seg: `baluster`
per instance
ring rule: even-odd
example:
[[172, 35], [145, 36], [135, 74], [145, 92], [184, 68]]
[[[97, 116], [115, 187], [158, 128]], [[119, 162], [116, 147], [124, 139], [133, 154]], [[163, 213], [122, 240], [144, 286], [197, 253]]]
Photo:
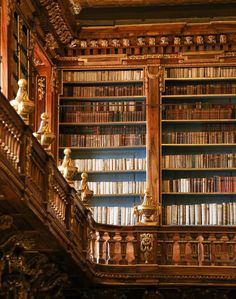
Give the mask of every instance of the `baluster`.
[[229, 256], [228, 247], [229, 247], [227, 243], [229, 240], [228, 236], [227, 235], [223, 235], [220, 239], [221, 243], [221, 259], [222, 265], [227, 265], [229, 262]]
[[126, 259], [129, 265], [130, 264], [133, 262], [134, 262], [135, 258], [134, 249], [133, 240], [134, 242], [134, 237], [132, 232], [131, 232], [127, 234], [126, 239], [127, 244], [126, 249]]
[[133, 263], [136, 264], [137, 264], [140, 259], [140, 255], [138, 260], [138, 249], [139, 248], [138, 245], [138, 241], [137, 243], [138, 237], [137, 238], [138, 234], [135, 232], [133, 232], [133, 235], [134, 239], [132, 243], [133, 244], [134, 252], [134, 258]]
[[204, 248], [203, 243], [204, 239], [202, 235], [199, 235], [196, 240], [198, 241], [198, 265], [201, 266], [204, 261]]
[[109, 241], [110, 237], [108, 232], [105, 232], [103, 238], [105, 241], [103, 245], [103, 257], [105, 261], [106, 265], [107, 264], [109, 263], [110, 255], [110, 245]]
[[175, 234], [173, 237], [173, 241], [174, 241], [173, 245], [172, 258], [172, 262], [175, 264], [173, 265], [178, 265], [180, 261], [180, 243], [179, 245], [180, 238], [179, 234]]
[[98, 263], [99, 261], [99, 233], [100, 232], [96, 231], [94, 233], [93, 244], [94, 242], [93, 246], [94, 244], [93, 249], [93, 258], [95, 263]]
[[115, 245], [114, 252], [114, 256], [113, 260], [114, 260], [116, 264], [119, 263], [122, 257], [121, 254], [121, 245], [120, 240], [121, 242], [121, 237], [119, 232], [116, 232], [114, 237]]
[[104, 253], [103, 249], [104, 247], [104, 243], [105, 241], [103, 237], [104, 236], [104, 232], [100, 231], [102, 232], [99, 232], [99, 240], [98, 238], [99, 246], [99, 263], [104, 264], [105, 264]]
[[185, 261], [187, 265], [190, 265], [192, 260], [192, 248], [191, 244], [192, 238], [190, 234], [187, 234], [185, 237], [186, 244], [185, 245]]
[[121, 237], [121, 259], [120, 264], [128, 264], [128, 261], [126, 260], [127, 246], [127, 234], [126, 232], [122, 232], [120, 233]]
[[210, 262], [212, 266], [215, 265], [216, 259], [215, 244], [216, 239], [215, 234], [214, 235], [213, 233], [209, 235], [208, 239], [210, 242]]
[[110, 257], [108, 263], [110, 264], [114, 264], [114, 257], [115, 251], [114, 253], [115, 249], [115, 242], [114, 238], [115, 234], [114, 232], [110, 232], [109, 234], [109, 238], [110, 237], [108, 241], [109, 245], [110, 253]]

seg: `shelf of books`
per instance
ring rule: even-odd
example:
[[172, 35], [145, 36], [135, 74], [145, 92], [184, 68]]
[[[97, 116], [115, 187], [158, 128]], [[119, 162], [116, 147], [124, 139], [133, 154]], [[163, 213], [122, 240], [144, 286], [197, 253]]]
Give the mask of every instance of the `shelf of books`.
[[161, 107], [162, 163], [161, 167], [162, 179], [162, 188], [161, 197], [163, 209], [162, 220], [163, 225], [236, 225], [236, 94], [236, 66], [216, 66], [177, 67], [171, 66], [165, 68], [165, 88], [161, 96]]
[[60, 121], [59, 128], [59, 156], [62, 157], [64, 148], [69, 146], [72, 150], [72, 156], [78, 169], [78, 175], [75, 179], [75, 189], [79, 188], [81, 172], [87, 172], [89, 176], [89, 188], [94, 191], [94, 196], [88, 203], [93, 207], [94, 219], [98, 222], [119, 225], [130, 225], [134, 224], [133, 208], [134, 204], [140, 203], [140, 197], [144, 192], [146, 185], [146, 98], [144, 88], [144, 69], [94, 69], [92, 70], [63, 70], [63, 93], [60, 98], [59, 117]]
[[28, 49], [29, 45], [30, 31], [17, 12], [14, 12], [13, 23], [13, 38], [12, 49], [13, 53], [12, 62], [12, 74], [11, 78], [12, 82], [11, 83], [13, 88], [12, 92], [15, 97], [18, 89], [18, 83], [17, 85], [18, 80], [23, 78], [27, 80], [28, 80], [29, 74], [29, 66]]

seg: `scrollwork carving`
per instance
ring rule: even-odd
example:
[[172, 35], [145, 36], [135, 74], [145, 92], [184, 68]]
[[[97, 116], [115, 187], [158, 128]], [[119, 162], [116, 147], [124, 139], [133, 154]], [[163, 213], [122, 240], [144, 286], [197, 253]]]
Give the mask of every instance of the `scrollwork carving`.
[[141, 240], [140, 241], [140, 249], [143, 253], [144, 252], [145, 263], [148, 263], [148, 260], [150, 253], [153, 249], [153, 235], [150, 233], [144, 233], [140, 235]]

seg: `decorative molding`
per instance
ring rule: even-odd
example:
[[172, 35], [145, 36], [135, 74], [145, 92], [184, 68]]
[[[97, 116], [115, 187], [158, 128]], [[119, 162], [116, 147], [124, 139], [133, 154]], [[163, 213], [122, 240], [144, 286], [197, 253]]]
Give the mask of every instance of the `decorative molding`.
[[17, 1], [13, 0], [7, 0], [7, 25], [8, 25], [10, 24], [13, 12], [15, 3]]
[[141, 237], [140, 244], [140, 248], [141, 252], [144, 252], [145, 263], [147, 264], [148, 263], [148, 259], [150, 254], [153, 249], [153, 234], [148, 233], [144, 233], [139, 236]]
[[60, 40], [63, 44], [67, 44], [71, 41], [73, 37], [70, 31], [70, 29], [64, 19], [62, 10], [61, 9], [58, 3], [58, 1], [54, 0], [39, 0], [39, 1], [43, 7], [47, 10], [49, 22], [51, 23], [56, 33]]
[[107, 47], [113, 48], [117, 48], [121, 47], [125, 48], [130, 47], [144, 47], [148, 46], [152, 47], [159, 46], [163, 47], [172, 46], [193, 46], [191, 45], [200, 46], [206, 46], [225, 45], [229, 40], [229, 36], [226, 34], [205, 34], [199, 35], [190, 35], [184, 36], [186, 35], [178, 36], [169, 35], [161, 36], [163, 35], [137, 37], [131, 38], [119, 38], [101, 39], [95, 40], [97, 39], [74, 39], [70, 42], [69, 47], [74, 48], [109, 48]]
[[58, 48], [59, 47], [57, 42], [55, 38], [52, 33], [48, 33], [45, 38], [45, 42], [46, 42], [45, 46], [45, 50], [48, 49], [52, 51]]
[[37, 76], [37, 82], [36, 86], [37, 90], [37, 97], [38, 101], [45, 101], [46, 97], [46, 76]]

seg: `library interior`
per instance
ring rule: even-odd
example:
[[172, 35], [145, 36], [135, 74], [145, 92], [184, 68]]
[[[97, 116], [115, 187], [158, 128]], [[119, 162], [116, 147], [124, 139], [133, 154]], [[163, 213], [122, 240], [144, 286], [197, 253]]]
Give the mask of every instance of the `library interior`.
[[236, 0], [118, 0], [0, 0], [0, 299], [200, 299], [236, 299]]

